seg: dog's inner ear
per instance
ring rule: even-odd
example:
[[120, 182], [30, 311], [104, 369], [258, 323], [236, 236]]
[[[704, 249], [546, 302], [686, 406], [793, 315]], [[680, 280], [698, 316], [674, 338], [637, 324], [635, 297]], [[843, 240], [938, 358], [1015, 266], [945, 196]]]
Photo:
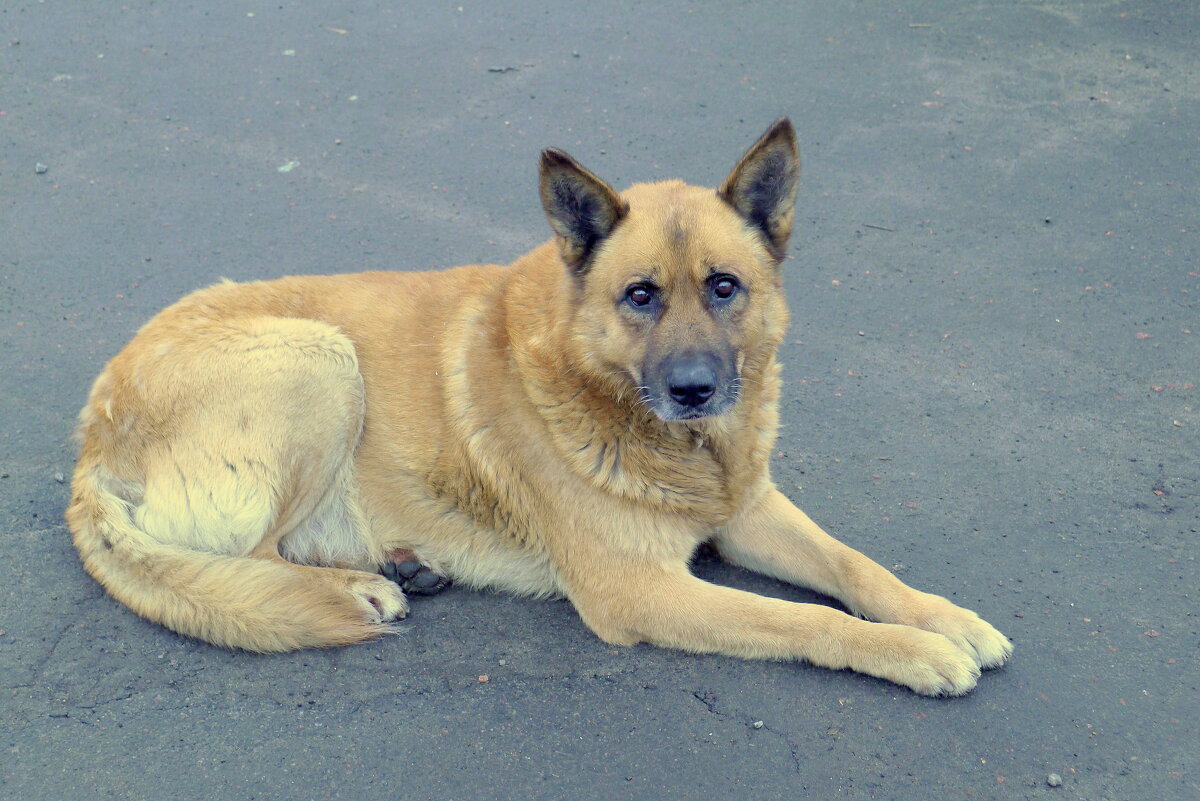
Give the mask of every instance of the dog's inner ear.
[[563, 260], [574, 273], [581, 275], [586, 272], [592, 255], [598, 244], [612, 232], [628, 210], [627, 205], [610, 186], [580, 165], [564, 152], [549, 148], [542, 153], [540, 165], [540, 193], [544, 209], [557, 236]]
[[781, 118], [772, 125], [741, 159], [719, 189], [718, 194], [765, 236], [769, 251], [776, 261], [781, 261], [786, 254], [787, 243], [792, 227], [795, 195], [798, 184], [800, 163], [794, 130], [788, 118]]

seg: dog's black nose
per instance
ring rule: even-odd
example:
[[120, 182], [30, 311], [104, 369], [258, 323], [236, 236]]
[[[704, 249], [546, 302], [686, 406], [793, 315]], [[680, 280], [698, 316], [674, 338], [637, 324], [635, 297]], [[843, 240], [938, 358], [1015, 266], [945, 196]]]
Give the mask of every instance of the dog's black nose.
[[683, 406], [697, 407], [705, 403], [714, 395], [716, 387], [716, 375], [708, 365], [699, 360], [686, 360], [674, 364], [667, 375], [668, 391], [673, 400]]

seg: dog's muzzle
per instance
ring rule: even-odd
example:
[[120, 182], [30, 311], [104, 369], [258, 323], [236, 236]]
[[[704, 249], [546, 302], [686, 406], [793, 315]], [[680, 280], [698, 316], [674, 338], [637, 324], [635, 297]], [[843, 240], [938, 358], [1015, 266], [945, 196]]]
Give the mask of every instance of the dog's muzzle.
[[650, 385], [642, 388], [643, 399], [659, 418], [665, 421], [689, 420], [718, 415], [728, 411], [736, 402], [738, 393], [733, 368], [713, 352], [689, 352], [664, 359], [655, 370], [647, 370]]

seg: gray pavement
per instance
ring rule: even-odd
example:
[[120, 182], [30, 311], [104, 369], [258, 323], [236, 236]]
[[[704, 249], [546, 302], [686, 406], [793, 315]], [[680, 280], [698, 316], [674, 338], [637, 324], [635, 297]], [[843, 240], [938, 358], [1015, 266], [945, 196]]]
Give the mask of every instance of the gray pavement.
[[[559, 3], [7, 3], [0, 7], [0, 778], [0, 797], [16, 799], [710, 799], [1200, 799], [1197, 540], [1200, 500], [1200, 9], [1191, 0], [1131, 2]], [[111, 600], [80, 570], [62, 520], [74, 454], [69, 432], [93, 376], [148, 316], [194, 287], [229, 278], [507, 261], [549, 237], [534, 190], [537, 151], [559, 145], [616, 185], [665, 176], [713, 185], [773, 118], [789, 113], [799, 130], [806, 167], [787, 285], [793, 309], [776, 480], [813, 517], [914, 584], [976, 609], [1016, 641], [1015, 659], [962, 700], [929, 700], [861, 675], [601, 644], [566, 605], [456, 590], [417, 602], [408, 634], [360, 647], [268, 657], [218, 651], [145, 623]], [[701, 558], [696, 570], [713, 580], [793, 599], [814, 596]]]

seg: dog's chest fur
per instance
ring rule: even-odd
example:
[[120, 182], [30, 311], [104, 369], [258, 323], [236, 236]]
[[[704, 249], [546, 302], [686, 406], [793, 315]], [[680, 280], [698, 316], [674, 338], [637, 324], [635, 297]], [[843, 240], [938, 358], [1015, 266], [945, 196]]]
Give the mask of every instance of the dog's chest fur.
[[722, 462], [702, 430], [654, 423], [636, 409], [624, 410], [587, 389], [551, 388], [536, 383], [531, 393], [558, 456], [571, 471], [601, 491], [627, 500], [669, 510], [715, 526], [727, 518], [731, 505], [729, 470], [737, 467]]
[[[447, 453], [429, 477], [431, 490], [484, 527], [521, 544], [537, 539], [543, 516], [561, 521], [570, 517], [572, 511], [601, 508], [610, 514], [617, 507], [669, 515], [702, 538], [727, 522], [743, 499], [735, 492], [752, 485], [754, 476], [764, 475], [777, 424], [773, 401], [778, 383], [774, 361], [764, 365], [765, 377], [744, 400], [743, 413], [699, 424], [665, 426], [639, 407], [624, 405], [591, 388], [564, 382], [562, 372], [525, 371], [525, 391], [542, 436], [518, 443], [503, 426], [492, 425], [460, 439], [456, 454]], [[527, 447], [521, 458], [505, 458]], [[529, 427], [519, 432], [528, 437]]]

